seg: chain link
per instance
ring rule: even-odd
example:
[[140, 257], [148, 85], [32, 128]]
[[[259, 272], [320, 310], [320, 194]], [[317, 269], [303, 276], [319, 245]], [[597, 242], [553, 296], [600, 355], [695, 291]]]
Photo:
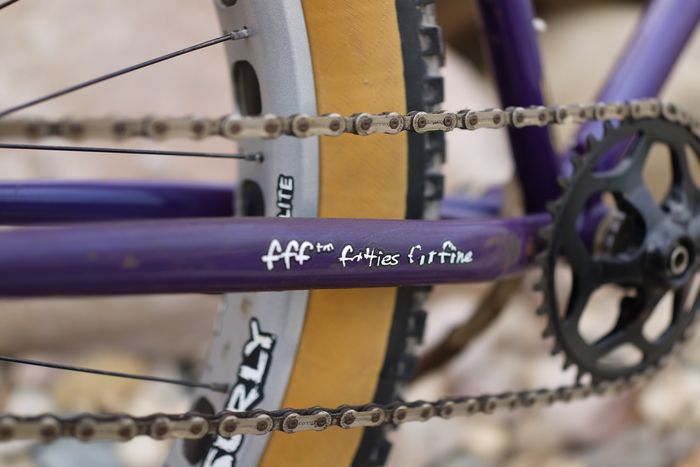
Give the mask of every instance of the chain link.
[[[156, 439], [181, 438], [198, 439], [212, 434], [228, 438], [237, 435], [262, 435], [275, 431], [294, 433], [302, 431], [323, 431], [334, 425], [348, 430], [357, 427], [375, 427], [387, 423], [400, 424], [439, 417], [445, 419], [456, 417], [549, 406], [557, 402], [570, 402], [596, 395], [602, 396], [614, 394], [646, 384], [657, 370], [658, 366], [627, 378], [590, 385], [578, 384], [551, 389], [543, 389], [474, 397], [446, 397], [436, 401], [395, 402], [387, 405], [343, 406], [333, 409], [317, 407], [268, 411], [258, 409], [245, 412], [222, 412], [213, 416], [191, 412], [177, 415], [159, 414], [142, 417], [88, 414], [64, 417], [49, 414], [29, 417], [0, 415], [0, 441], [27, 439], [49, 442], [61, 437], [73, 437], [83, 441], [102, 440], [127, 441], [141, 434]], [[700, 139], [700, 121], [676, 105], [654, 99], [645, 99], [618, 103], [600, 103], [583, 105], [475, 110], [464, 109], [458, 112], [411, 112], [405, 116], [391, 111], [380, 114], [358, 113], [346, 118], [336, 114], [313, 116], [300, 114], [285, 118], [269, 115], [250, 117], [231, 115], [215, 120], [196, 116], [181, 118], [152, 118], [133, 120], [115, 118], [50, 121], [36, 120], [0, 120], [0, 138], [17, 137], [37, 138], [55, 136], [73, 139], [94, 138], [121, 139], [137, 136], [158, 139], [185, 137], [200, 139], [214, 134], [233, 139], [252, 137], [270, 139], [284, 134], [297, 137], [332, 136], [348, 133], [364, 136], [374, 134], [395, 134], [405, 131], [420, 133], [431, 131], [451, 131], [456, 128], [469, 130], [510, 127], [545, 126], [551, 123], [577, 123], [625, 119], [660, 118], [686, 126]], [[687, 339], [693, 333], [690, 327], [682, 338]], [[680, 345], [675, 345], [671, 353], [678, 352]]]

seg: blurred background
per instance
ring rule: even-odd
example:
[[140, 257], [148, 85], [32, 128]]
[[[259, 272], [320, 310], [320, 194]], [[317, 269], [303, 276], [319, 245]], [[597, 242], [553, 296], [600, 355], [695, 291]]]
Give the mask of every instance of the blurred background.
[[[700, 466], [700, 341], [696, 337], [647, 388], [627, 394], [510, 414], [404, 425], [393, 434], [392, 466], [528, 467], [533, 466]], [[214, 2], [202, 0], [111, 0], [22, 0], [0, 12], [0, 107], [4, 108], [153, 57], [219, 36]], [[206, 349], [220, 297], [195, 295], [90, 299], [0, 301], [0, 354], [111, 370], [172, 377], [192, 377]], [[406, 390], [405, 399], [434, 399], [446, 394], [475, 394], [556, 386], [573, 382], [575, 373], [561, 371], [562, 357], [549, 357], [552, 343], [539, 337], [545, 323], [533, 313], [542, 298], [530, 290], [539, 273], [528, 274], [497, 320], [441, 372], [428, 374]], [[46, 103], [23, 114], [49, 117], [122, 115], [126, 116], [199, 114], [213, 117], [232, 112], [233, 104], [222, 46], [205, 49]], [[535, 1], [537, 12], [548, 28], [539, 35], [552, 104], [591, 102], [638, 20], [644, 2], [603, 0]], [[0, 363], [0, 410], [15, 413], [122, 411], [137, 414], [186, 411], [189, 407], [187, 391], [175, 387]], [[57, 179], [158, 179], [231, 182], [237, 177], [234, 161], [148, 156], [3, 151], [0, 158], [0, 180]], [[446, 109], [498, 107], [499, 101], [484, 69], [473, 10], [466, 0], [437, 0], [438, 16], [448, 48], [446, 67]], [[0, 444], [0, 466], [155, 466], [161, 463], [169, 444], [141, 438], [126, 444], [81, 443], [68, 440], [44, 446], [20, 442]], [[495, 186], [510, 186], [513, 172], [505, 131], [448, 133], [447, 191], [478, 193]], [[428, 304], [429, 320], [422, 352], [437, 344], [454, 326], [469, 317], [490, 285], [437, 286]], [[695, 34], [662, 94], [700, 116], [700, 33]], [[132, 140], [129, 145], [151, 149], [235, 151], [234, 143], [213, 139], [198, 144], [184, 140], [156, 144]], [[562, 148], [576, 128], [559, 126], [553, 130]], [[518, 213], [518, 198], [507, 197], [507, 212]]]

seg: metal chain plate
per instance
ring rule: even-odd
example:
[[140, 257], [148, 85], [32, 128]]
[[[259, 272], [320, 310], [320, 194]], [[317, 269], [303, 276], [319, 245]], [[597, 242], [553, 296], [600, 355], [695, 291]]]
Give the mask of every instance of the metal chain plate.
[[[127, 441], [141, 434], [156, 439], [182, 438], [197, 439], [211, 434], [229, 438], [236, 435], [262, 435], [275, 431], [290, 433], [305, 431], [324, 431], [333, 425], [346, 429], [358, 427], [374, 427], [387, 423], [400, 424], [438, 417], [448, 419], [452, 417], [538, 407], [584, 399], [593, 395], [609, 395], [644, 385], [669, 358], [665, 358], [656, 366], [627, 378], [590, 385], [577, 384], [563, 387], [474, 397], [446, 397], [434, 402], [417, 401], [409, 403], [397, 402], [385, 405], [343, 406], [333, 409], [317, 407], [268, 411], [258, 409], [246, 412], [222, 412], [213, 416], [191, 412], [173, 415], [157, 414], [144, 417], [88, 414], [64, 417], [49, 414], [29, 417], [0, 415], [0, 441], [27, 439], [49, 442], [61, 437], [73, 437], [83, 441], [102, 440]], [[119, 140], [136, 136], [163, 139], [177, 137], [202, 138], [216, 134], [232, 139], [248, 138], [275, 138], [284, 134], [298, 137], [335, 136], [345, 133], [360, 135], [395, 134], [405, 131], [420, 133], [431, 131], [473, 130], [485, 128], [544, 126], [551, 124], [649, 118], [660, 118], [685, 126], [700, 139], [700, 121], [676, 105], [654, 99], [646, 99], [617, 103], [599, 103], [587, 105], [517, 107], [453, 112], [412, 112], [406, 115], [390, 112], [375, 114], [359, 113], [349, 117], [333, 114], [319, 116], [297, 115], [286, 118], [269, 115], [249, 118], [231, 114], [216, 121], [197, 116], [181, 118], [152, 118], [132, 120], [118, 118], [48, 121], [32, 119], [0, 120], [0, 138], [17, 137], [35, 138], [59, 136], [71, 139], [98, 138]], [[683, 337], [687, 340], [697, 320]], [[675, 345], [670, 353], [678, 352], [680, 345]]]

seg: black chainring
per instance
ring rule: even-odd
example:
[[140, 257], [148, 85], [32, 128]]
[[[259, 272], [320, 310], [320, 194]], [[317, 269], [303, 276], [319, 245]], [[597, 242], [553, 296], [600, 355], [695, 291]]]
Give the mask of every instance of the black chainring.
[[[700, 156], [700, 140], [683, 126], [660, 119], [623, 121], [616, 129], [607, 122], [601, 142], [589, 137], [587, 152], [573, 157], [575, 168], [572, 178], [562, 179], [563, 197], [548, 206], [554, 221], [539, 233], [549, 244], [540, 258], [544, 273], [540, 287], [544, 293], [544, 302], [538, 313], [549, 315], [549, 324], [542, 335], [555, 337], [554, 354], [564, 350], [566, 359], [565, 368], [573, 363], [578, 366], [578, 379], [590, 373], [593, 383], [629, 377], [657, 366], [690, 332], [698, 306], [696, 279], [700, 264], [700, 191], [693, 182], [686, 157], [686, 146]], [[620, 300], [617, 322], [608, 333], [590, 343], [580, 334], [579, 323], [592, 294], [604, 284], [615, 284], [633, 291]], [[652, 145], [657, 142], [667, 145], [671, 153], [672, 177], [671, 186], [661, 203], [655, 202], [642, 177], [642, 171]], [[582, 233], [581, 224], [597, 205], [600, 212], [599, 193], [613, 193], [617, 207], [608, 209], [608, 219], [616, 219], [615, 230], [598, 228], [597, 238], [600, 244], [601, 233], [608, 234], [602, 251]], [[674, 295], [670, 323], [663, 333], [651, 342], [644, 337], [643, 326], [659, 302], [669, 291]], [[561, 307], [557, 297], [557, 262], [563, 258], [569, 262], [573, 280], [570, 294]], [[636, 347], [641, 358], [632, 363], [613, 365], [604, 358], [623, 345]], [[600, 169], [598, 164], [606, 153], [620, 149], [625, 144], [628, 148], [624, 157], [610, 169]], [[676, 262], [683, 251], [687, 252], [688, 267], [679, 273], [679, 266], [672, 272], [671, 255]]]

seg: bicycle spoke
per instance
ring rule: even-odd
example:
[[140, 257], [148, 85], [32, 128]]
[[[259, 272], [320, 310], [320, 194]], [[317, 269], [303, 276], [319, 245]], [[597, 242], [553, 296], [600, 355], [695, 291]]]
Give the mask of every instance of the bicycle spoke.
[[5, 110], [0, 113], [0, 118], [15, 112], [87, 87], [128, 73], [143, 68], [150, 66], [175, 57], [221, 43], [231, 40], [236, 40], [246, 38], [250, 35], [247, 29], [237, 30], [223, 36], [150, 60], [100, 77], [62, 90]]
[[101, 375], [141, 380], [153, 382], [159, 382], [207, 389], [218, 392], [228, 393], [229, 385], [216, 383], [201, 383], [148, 376], [138, 375], [123, 373], [92, 369], [81, 367], [44, 362], [33, 360], [4, 356], [0, 356], [0, 361], [5, 361], [13, 363], [17, 363], [63, 370], [80, 372]]
[[261, 153], [247, 154], [235, 154], [215, 153], [193, 152], [171, 151], [136, 149], [106, 148], [102, 147], [59, 146], [20, 144], [7, 144], [1, 143], [0, 149], [21, 149], [55, 151], [82, 152], [107, 153], [159, 155], [172, 156], [200, 157], [211, 158], [238, 159], [261, 162], [263, 161], [263, 156]]
[[20, 0], [10, 0], [5, 2], [1, 4], [0, 5], [0, 9], [2, 9], [6, 7], [11, 5], [11, 4], [15, 3]]

